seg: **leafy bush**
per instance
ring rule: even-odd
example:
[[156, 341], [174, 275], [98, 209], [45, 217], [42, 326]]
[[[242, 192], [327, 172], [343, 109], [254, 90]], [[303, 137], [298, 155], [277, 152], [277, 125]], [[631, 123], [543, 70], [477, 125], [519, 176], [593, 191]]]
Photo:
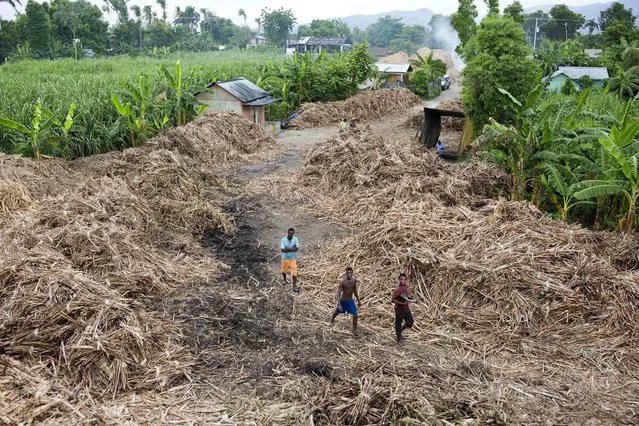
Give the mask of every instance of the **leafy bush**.
[[506, 102], [498, 89], [504, 89], [521, 102], [533, 88], [539, 75], [539, 71], [536, 61], [529, 57], [529, 52], [525, 42], [525, 35], [523, 29], [511, 19], [489, 16], [478, 26], [476, 36], [469, 40], [464, 49], [463, 56], [467, 63], [462, 73], [462, 98], [467, 113], [474, 123], [479, 132], [491, 117], [500, 122], [506, 124], [514, 123], [516, 112], [511, 102]]

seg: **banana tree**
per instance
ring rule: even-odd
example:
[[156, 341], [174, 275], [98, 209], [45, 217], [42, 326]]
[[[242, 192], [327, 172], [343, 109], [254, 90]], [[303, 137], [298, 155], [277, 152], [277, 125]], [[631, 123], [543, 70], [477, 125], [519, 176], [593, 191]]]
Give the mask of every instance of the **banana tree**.
[[178, 60], [172, 74], [162, 65], [160, 69], [160, 76], [164, 81], [166, 93], [168, 115], [175, 125], [181, 125], [185, 124], [198, 115], [202, 114], [206, 108], [205, 104], [200, 106], [193, 93], [205, 90], [198, 82], [197, 76], [198, 68], [192, 68], [188, 76], [184, 79], [180, 62]]
[[69, 133], [74, 122], [73, 118], [76, 106], [75, 104], [71, 104], [63, 123], [48, 110], [42, 106], [41, 101], [38, 99], [34, 107], [34, 112], [31, 120], [30, 125], [26, 126], [16, 121], [6, 118], [0, 117], [0, 126], [19, 133], [25, 139], [15, 143], [15, 152], [20, 154], [33, 156], [36, 160], [40, 160], [44, 154], [58, 155], [65, 153], [70, 135]]
[[475, 142], [478, 146], [491, 145], [486, 151], [489, 156], [505, 165], [511, 174], [512, 186], [511, 201], [522, 201], [525, 197], [528, 183], [536, 180], [532, 173], [540, 164], [539, 152], [552, 151], [552, 147], [558, 143], [567, 140], [566, 133], [572, 131], [576, 124], [575, 118], [584, 106], [588, 91], [583, 94], [575, 106], [569, 103], [549, 104], [542, 108], [538, 106], [539, 99], [544, 90], [544, 85], [538, 85], [528, 96], [523, 104], [504, 89], [497, 89], [510, 100], [517, 113], [517, 117], [514, 125], [508, 125], [501, 124], [492, 119], [489, 124], [484, 127], [484, 132]]
[[618, 226], [622, 231], [629, 231], [635, 229], [637, 209], [637, 201], [639, 197], [639, 152], [637, 148], [639, 143], [636, 139], [639, 134], [639, 119], [629, 119], [627, 115], [622, 121], [624, 125], [620, 128], [614, 125], [609, 132], [600, 129], [599, 144], [608, 155], [612, 162], [616, 166], [606, 179], [585, 181], [588, 187], [577, 192], [575, 198], [584, 200], [601, 196], [622, 194], [627, 204], [627, 211]]
[[555, 198], [561, 198], [557, 204], [560, 219], [565, 222], [568, 218], [571, 209], [577, 206], [586, 204], [595, 205], [593, 202], [577, 199], [576, 194], [588, 186], [581, 182], [579, 176], [573, 172], [570, 167], [559, 164], [544, 163], [541, 168], [544, 172], [540, 179], [542, 184], [552, 190], [556, 194]]

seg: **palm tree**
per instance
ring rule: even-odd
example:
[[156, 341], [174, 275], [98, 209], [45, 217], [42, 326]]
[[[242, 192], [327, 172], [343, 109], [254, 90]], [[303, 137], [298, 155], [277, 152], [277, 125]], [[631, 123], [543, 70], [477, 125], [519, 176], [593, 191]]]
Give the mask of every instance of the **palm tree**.
[[150, 5], [145, 5], [142, 10], [142, 14], [144, 21], [145, 24], [148, 28], [151, 24], [153, 19], [153, 15], [152, 8]]
[[594, 19], [590, 19], [585, 23], [584, 27], [589, 29], [589, 35], [592, 35], [595, 30], [599, 28], [598, 24]]
[[247, 15], [243, 8], [239, 9], [238, 14], [241, 17], [243, 17], [245, 25], [246, 27], [246, 23]]
[[142, 47], [142, 27], [141, 14], [141, 10], [139, 6], [138, 5], [134, 5], [129, 8], [137, 19], [137, 23], [139, 31], [139, 43], [138, 47]]
[[261, 23], [261, 18], [259, 17], [255, 19], [255, 23], [257, 24], [257, 35], [260, 35]]
[[619, 66], [617, 66], [617, 74], [609, 80], [608, 85], [609, 90], [618, 94], [620, 99], [624, 99], [632, 98], [635, 94], [639, 94], [639, 66], [634, 67], [626, 70]]
[[425, 72], [427, 76], [429, 81], [434, 81], [438, 77], [445, 76], [447, 68], [445, 63], [442, 61], [437, 59], [433, 59], [433, 54], [432, 50], [427, 57], [423, 57], [418, 53], [416, 53], [417, 59], [411, 60], [411, 65]]
[[200, 20], [200, 15], [193, 6], [186, 6], [183, 17], [185, 23], [188, 28], [193, 32], [195, 32], [198, 24]]
[[165, 23], [168, 17], [167, 12], [167, 5], [166, 0], [156, 0], [156, 4], [158, 4], [161, 8], [163, 12], [162, 13], [162, 17]]

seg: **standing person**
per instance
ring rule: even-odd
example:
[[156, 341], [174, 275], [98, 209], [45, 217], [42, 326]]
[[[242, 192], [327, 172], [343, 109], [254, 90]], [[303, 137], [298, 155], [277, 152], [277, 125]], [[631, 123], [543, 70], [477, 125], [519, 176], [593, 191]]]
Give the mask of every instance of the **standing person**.
[[348, 127], [347, 119], [343, 118], [340, 123], [339, 126], [340, 130], [346, 130]]
[[281, 243], [281, 270], [283, 278], [283, 283], [287, 285], [287, 272], [290, 272], [292, 279], [294, 292], [299, 292], [299, 288], [297, 286], [297, 266], [296, 259], [299, 248], [299, 242], [298, 238], [294, 236], [294, 228], [289, 228], [286, 237], [282, 238]]
[[[353, 321], [353, 327], [352, 332], [355, 337], [357, 334], [358, 308], [360, 304], [360, 298], [357, 289], [357, 280], [353, 275], [353, 267], [346, 267], [346, 277], [341, 280], [338, 286], [337, 297], [337, 307], [331, 319], [331, 325], [333, 325], [336, 317], [340, 314], [351, 314]], [[357, 307], [353, 299], [353, 295], [357, 300]]]
[[409, 289], [406, 283], [407, 278], [405, 273], [401, 273], [399, 277], [399, 282], [393, 291], [392, 296], [392, 302], [395, 307], [395, 329], [398, 344], [402, 345], [404, 342], [402, 335], [403, 330], [412, 327], [414, 322], [412, 314], [409, 305]]

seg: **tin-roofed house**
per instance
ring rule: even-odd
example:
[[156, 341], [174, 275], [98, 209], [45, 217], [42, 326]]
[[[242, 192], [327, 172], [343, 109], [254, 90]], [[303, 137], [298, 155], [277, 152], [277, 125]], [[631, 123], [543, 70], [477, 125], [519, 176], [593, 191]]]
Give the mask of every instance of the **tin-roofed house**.
[[569, 79], [577, 90], [581, 90], [584, 88], [579, 80], [583, 77], [589, 77], [593, 82], [593, 86], [598, 87], [603, 89], [609, 76], [607, 68], [603, 67], [565, 67], [561, 66], [551, 75], [544, 78], [543, 81], [548, 81], [548, 91], [559, 92], [568, 79]]
[[209, 91], [199, 93], [195, 95], [196, 99], [204, 104], [208, 104], [206, 112], [234, 111], [242, 115], [248, 120], [261, 125], [266, 125], [265, 114], [265, 107], [280, 101], [280, 99], [272, 97], [270, 94], [245, 78], [240, 78], [232, 80], [215, 82], [208, 86]]
[[376, 65], [379, 73], [384, 76], [384, 82], [381, 87], [390, 87], [388, 88], [402, 87], [407, 85], [409, 81], [409, 74], [413, 69], [412, 65], [407, 63], [405, 64], [390, 64], [378, 62]]
[[347, 43], [347, 39], [343, 37], [316, 37], [313, 36], [309, 37], [304, 37], [298, 40], [296, 48], [296, 52], [301, 53], [309, 52], [312, 53], [320, 53], [324, 52], [331, 53], [346, 51], [350, 49], [351, 45]]

